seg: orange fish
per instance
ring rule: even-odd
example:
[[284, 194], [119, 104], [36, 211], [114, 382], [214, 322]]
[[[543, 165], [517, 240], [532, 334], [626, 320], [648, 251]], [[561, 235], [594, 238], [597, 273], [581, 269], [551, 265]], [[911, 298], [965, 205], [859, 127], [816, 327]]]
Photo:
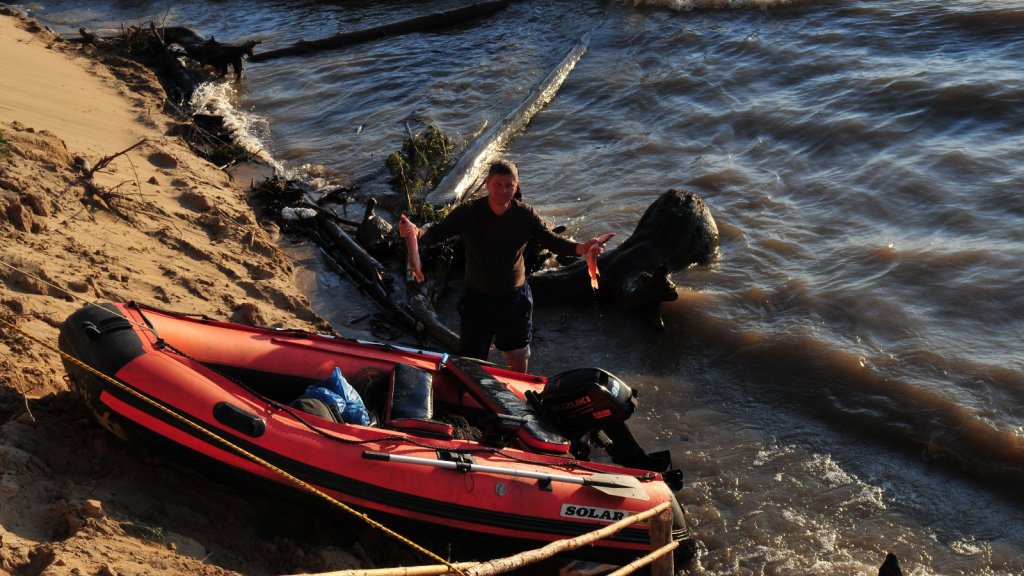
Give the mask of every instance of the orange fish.
[[[414, 278], [418, 282], [422, 283], [425, 279], [421, 268], [421, 262], [418, 245], [418, 240], [415, 227], [403, 213], [400, 217], [400, 232], [405, 240], [407, 248], [409, 265]], [[407, 224], [407, 226], [402, 226], [401, 224]]]
[[614, 236], [614, 233], [606, 233], [596, 238], [597, 240], [591, 247], [586, 254], [587, 266], [592, 289], [596, 291], [598, 288], [598, 279], [600, 275], [597, 265], [597, 258], [599, 254], [599, 249], [603, 249], [604, 245]]

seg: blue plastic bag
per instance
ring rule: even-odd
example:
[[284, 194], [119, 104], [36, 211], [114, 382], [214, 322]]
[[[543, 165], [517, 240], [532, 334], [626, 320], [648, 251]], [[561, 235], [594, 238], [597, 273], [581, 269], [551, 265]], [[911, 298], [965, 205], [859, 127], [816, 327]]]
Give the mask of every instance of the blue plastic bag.
[[303, 397], [316, 399], [322, 401], [328, 407], [339, 422], [368, 426], [372, 424], [373, 420], [362, 399], [356, 390], [346, 381], [341, 372], [340, 368], [336, 367], [328, 378], [320, 383], [312, 385], [304, 392]]

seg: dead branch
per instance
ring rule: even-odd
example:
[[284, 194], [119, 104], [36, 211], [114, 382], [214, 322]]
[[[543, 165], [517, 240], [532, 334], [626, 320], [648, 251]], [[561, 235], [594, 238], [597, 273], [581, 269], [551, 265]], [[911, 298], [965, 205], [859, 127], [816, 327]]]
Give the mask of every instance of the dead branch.
[[111, 162], [118, 157], [121, 156], [147, 142], [147, 139], [143, 139], [135, 144], [115, 154], [102, 158], [90, 169], [85, 174], [87, 178], [91, 179], [93, 175], [101, 170]]

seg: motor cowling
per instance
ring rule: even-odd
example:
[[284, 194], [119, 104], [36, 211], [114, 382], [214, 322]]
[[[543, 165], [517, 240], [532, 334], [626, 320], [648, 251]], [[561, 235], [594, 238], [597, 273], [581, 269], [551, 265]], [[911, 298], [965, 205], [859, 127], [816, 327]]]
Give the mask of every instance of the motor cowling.
[[567, 437], [578, 438], [613, 423], [622, 423], [631, 416], [637, 405], [637, 392], [620, 379], [600, 368], [579, 368], [560, 373], [549, 378], [542, 392], [538, 395], [537, 400], [543, 412]]
[[617, 377], [600, 368], [578, 368], [549, 377], [542, 393], [527, 392], [527, 397], [537, 410], [571, 441], [571, 452], [579, 459], [588, 460], [592, 446], [603, 448], [614, 462], [624, 466], [659, 472], [674, 491], [681, 488], [681, 472], [672, 469], [671, 454], [667, 451], [648, 453], [637, 443], [625, 422], [634, 412], [638, 403], [638, 392]]

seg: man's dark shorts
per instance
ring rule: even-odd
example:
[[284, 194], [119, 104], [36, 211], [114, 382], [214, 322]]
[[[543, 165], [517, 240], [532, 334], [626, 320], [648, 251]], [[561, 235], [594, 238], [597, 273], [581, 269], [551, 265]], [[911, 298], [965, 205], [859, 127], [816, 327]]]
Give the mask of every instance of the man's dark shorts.
[[481, 359], [487, 359], [492, 340], [499, 351], [510, 351], [520, 349], [529, 345], [532, 337], [532, 320], [533, 298], [529, 284], [525, 283], [509, 294], [496, 296], [486, 295], [466, 288], [458, 307], [461, 319], [460, 354]]

